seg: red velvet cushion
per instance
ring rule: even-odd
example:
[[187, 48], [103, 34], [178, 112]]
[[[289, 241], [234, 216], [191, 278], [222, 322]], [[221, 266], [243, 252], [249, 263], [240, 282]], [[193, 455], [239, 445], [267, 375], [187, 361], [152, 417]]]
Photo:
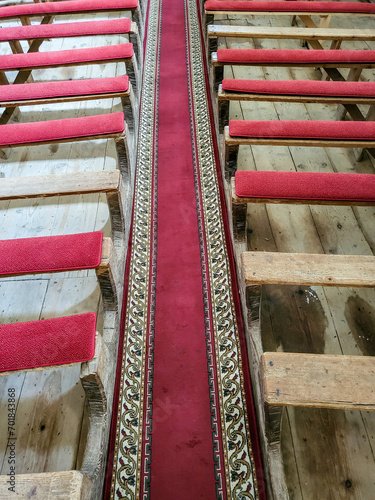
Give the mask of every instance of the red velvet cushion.
[[24, 84], [3, 85], [1, 88], [0, 101], [6, 102], [11, 101], [18, 101], [32, 99], [36, 99], [71, 96], [97, 94], [103, 94], [119, 92], [126, 92], [129, 88], [129, 77], [127, 75], [118, 77], [80, 80], [55, 81]]
[[285, 138], [304, 139], [308, 138], [315, 139], [340, 140], [364, 140], [375, 141], [375, 122], [339, 121], [312, 121], [308, 120], [304, 121], [294, 120], [249, 121], [239, 120], [231, 120], [229, 123], [229, 136], [236, 137], [263, 138]]
[[97, 21], [70, 23], [53, 24], [7, 27], [0, 29], [0, 41], [17, 40], [44, 38], [51, 38], [96, 35], [105, 34], [120, 34], [130, 32], [131, 22], [129, 18], [120, 19], [105, 21]]
[[226, 63], [249, 64], [265, 63], [276, 64], [281, 64], [285, 63], [292, 64], [309, 63], [307, 64], [342, 63], [375, 63], [375, 50], [313, 50], [293, 49], [289, 50], [277, 49], [218, 49], [217, 54], [218, 62]]
[[18, 370], [88, 361], [93, 358], [95, 351], [96, 315], [92, 312], [66, 317], [19, 323], [0, 325], [0, 372]]
[[103, 234], [99, 231], [94, 232], [68, 235], [26, 238], [7, 240], [0, 240], [0, 276], [7, 276], [21, 274], [33, 274], [43, 272], [63, 271], [87, 269], [94, 268], [100, 264], [101, 258]]
[[54, 14], [76, 12], [89, 12], [119, 10], [127, 10], [135, 8], [138, 4], [138, 0], [76, 0], [70, 0], [68, 1], [55, 1], [39, 3], [33, 3], [10, 6], [5, 6], [0, 8], [0, 18], [12, 18], [22, 16], [31, 16], [41, 14], [47, 14], [52, 13]]
[[65, 50], [59, 51], [28, 53], [4, 55], [0, 57], [0, 70], [6, 70], [27, 68], [50, 67], [56, 67], [62, 65], [69, 64], [73, 65], [79, 63], [93, 63], [97, 61], [104, 61], [123, 60], [133, 57], [133, 45], [129, 43], [124, 44], [92, 48]]
[[295, 172], [245, 171], [237, 171], [235, 177], [236, 195], [239, 197], [274, 199], [310, 200], [325, 200], [363, 202], [375, 202], [375, 175], [367, 174], [323, 173]]
[[319, 96], [340, 96], [375, 97], [375, 82], [348, 82], [326, 81], [300, 80], [277, 81], [271, 80], [252, 80], [224, 79], [222, 82], [222, 88], [227, 91], [260, 94], [273, 94]]
[[45, 142], [66, 140], [84, 137], [115, 134], [120, 133], [124, 130], [124, 114], [120, 112], [93, 116], [38, 122], [22, 123], [2, 125], [0, 128], [0, 146], [7, 146], [31, 143]]
[[323, 12], [362, 13], [375, 13], [375, 5], [370, 3], [368, 4], [354, 2], [316, 1], [312, 2], [304, 1], [271, 1], [248, 1], [234, 0], [230, 1], [218, 0], [207, 0], [205, 3], [205, 11], [223, 11], [272, 12]]

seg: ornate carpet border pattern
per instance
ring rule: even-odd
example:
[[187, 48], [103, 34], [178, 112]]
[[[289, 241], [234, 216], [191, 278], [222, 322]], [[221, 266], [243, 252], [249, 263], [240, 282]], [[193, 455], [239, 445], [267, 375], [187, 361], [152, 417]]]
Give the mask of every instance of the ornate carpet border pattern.
[[155, 139], [154, 121], [156, 101], [155, 75], [157, 70], [157, 51], [160, 23], [160, 0], [152, 0], [149, 5], [147, 36], [144, 64], [136, 174], [134, 201], [131, 262], [129, 274], [126, 311], [124, 345], [118, 403], [117, 412], [116, 439], [114, 454], [110, 499], [126, 498], [131, 499], [139, 498], [141, 473], [144, 402], [145, 381], [146, 371], [145, 362], [147, 346], [147, 335], [149, 327], [148, 315], [149, 303], [153, 300], [148, 293], [151, 289], [150, 276], [152, 242], [153, 210], [153, 171], [155, 156]]
[[196, 0], [185, 0], [187, 35], [188, 33], [187, 66], [190, 70], [191, 92], [193, 106], [191, 110], [192, 134], [196, 141], [196, 163], [198, 167], [205, 231], [211, 299], [212, 320], [216, 346], [216, 358], [221, 424], [221, 435], [223, 443], [227, 497], [235, 499], [258, 498], [258, 489], [249, 428], [239, 336], [235, 307], [233, 299], [231, 272], [225, 240], [225, 231], [217, 175], [217, 171], [208, 104], [201, 40], [200, 23], [197, 12]]

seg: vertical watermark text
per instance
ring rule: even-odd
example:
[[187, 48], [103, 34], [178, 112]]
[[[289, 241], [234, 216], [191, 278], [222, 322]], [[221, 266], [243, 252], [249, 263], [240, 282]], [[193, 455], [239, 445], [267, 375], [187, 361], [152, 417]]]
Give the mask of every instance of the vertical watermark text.
[[16, 433], [15, 429], [16, 407], [16, 393], [15, 388], [8, 388], [8, 431], [7, 454], [7, 462], [9, 467], [9, 471], [6, 475], [10, 478], [7, 481], [8, 487], [8, 491], [15, 493], [16, 481]]

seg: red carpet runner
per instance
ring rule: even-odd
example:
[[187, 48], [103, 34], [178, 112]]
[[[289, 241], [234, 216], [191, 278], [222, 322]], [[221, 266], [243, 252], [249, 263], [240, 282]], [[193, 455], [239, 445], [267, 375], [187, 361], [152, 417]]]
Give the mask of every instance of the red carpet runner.
[[236, 283], [232, 283], [233, 263], [225, 232], [227, 228], [222, 212], [222, 193], [219, 185], [206, 89], [199, 24], [195, 0], [150, 0], [141, 109], [141, 115], [128, 293], [118, 381], [118, 401], [115, 406], [105, 498], [117, 499], [192, 500], [265, 498], [255, 424], [241, 327], [238, 323], [239, 306]]

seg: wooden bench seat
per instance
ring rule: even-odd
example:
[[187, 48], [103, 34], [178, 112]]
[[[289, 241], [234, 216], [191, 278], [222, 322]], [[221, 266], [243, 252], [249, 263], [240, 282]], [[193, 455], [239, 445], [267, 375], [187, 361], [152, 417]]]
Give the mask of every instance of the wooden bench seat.
[[7, 488], [11, 487], [9, 474], [0, 476], [0, 498], [4, 499], [11, 498], [12, 493], [17, 499], [50, 500], [90, 500], [91, 496], [92, 484], [86, 475], [78, 471], [73, 470], [69, 471], [50, 472], [23, 474], [16, 474], [15, 479], [16, 485], [14, 489], [15, 493]]
[[356, 174], [328, 172], [300, 172], [262, 171], [237, 171], [235, 175], [231, 180], [231, 194], [233, 229], [235, 241], [242, 246], [246, 246], [247, 212], [247, 203], [274, 203], [349, 206], [375, 206], [375, 175], [369, 174]]
[[255, 121], [231, 120], [224, 130], [224, 161], [225, 175], [228, 180], [237, 169], [237, 158], [240, 145], [296, 146], [317, 147], [374, 148], [375, 144], [375, 125], [374, 121], [366, 122], [337, 121], [287, 120]]
[[331, 49], [338, 49], [343, 41], [375, 41], [375, 30], [371, 29], [343, 29], [321, 28], [275, 27], [244, 26], [224, 25], [207, 25], [207, 53], [210, 54], [218, 49], [218, 37], [229, 38], [291, 39], [308, 41], [314, 49], [322, 49], [324, 48], [319, 41], [326, 40], [332, 40]]
[[49, 39], [75, 37], [88, 37], [100, 35], [129, 34], [129, 40], [133, 45], [139, 64], [142, 62], [142, 52], [139, 39], [137, 25], [128, 18], [102, 21], [91, 21], [68, 23], [53, 24], [31, 25], [11, 27], [5, 27], [0, 30], [0, 42], [8, 42], [14, 54], [15, 53], [24, 53], [19, 41], [23, 40], [31, 40], [28, 52], [37, 52], [43, 41]]
[[330, 81], [298, 80], [277, 81], [273, 80], [250, 80], [224, 79], [218, 89], [219, 127], [221, 133], [225, 125], [227, 125], [229, 120], [229, 105], [230, 101], [256, 101], [279, 102], [308, 103], [341, 104], [354, 104], [373, 105], [375, 101], [375, 82], [344, 82]]
[[336, 78], [334, 70], [341, 68], [362, 69], [375, 67], [375, 51], [371, 50], [315, 50], [293, 49], [281, 50], [283, 49], [221, 49], [213, 53], [211, 58], [213, 73], [213, 83], [215, 91], [224, 78], [224, 67], [229, 65], [234, 66], [258, 66], [287, 67], [320, 67], [326, 69], [329, 76], [336, 80], [344, 78], [338, 74]]
[[263, 285], [327, 286], [370, 287], [375, 286], [375, 257], [371, 255], [337, 255], [261, 252], [242, 252], [238, 268], [240, 277], [239, 286], [244, 316], [249, 359], [254, 387], [254, 392], [259, 410], [259, 422], [264, 453], [269, 465], [270, 479], [273, 489], [284, 498], [288, 498], [280, 452], [282, 413], [284, 406], [309, 406], [317, 408], [325, 408], [375, 410], [375, 362], [372, 357], [271, 352], [263, 352], [261, 329], [262, 290]]
[[0, 14], [0, 20], [17, 20], [26, 25], [30, 24], [30, 18], [42, 18], [41, 24], [49, 24], [56, 17], [66, 15], [77, 15], [78, 19], [83, 14], [90, 14], [116, 12], [131, 12], [133, 21], [136, 23], [140, 34], [143, 38], [143, 24], [142, 15], [138, 4], [138, 0], [106, 0], [106, 2], [99, 0], [65, 0], [57, 1], [21, 4], [1, 7]]
[[267, 352], [262, 355], [261, 361], [262, 395], [264, 404], [275, 406], [300, 406], [307, 407], [375, 411], [375, 358], [368, 356], [351, 356], [337, 355]]
[[47, 144], [114, 138], [115, 140], [120, 172], [126, 182], [130, 177], [129, 158], [129, 154], [127, 142], [127, 129], [123, 112], [59, 120], [53, 120], [38, 122], [6, 124], [0, 126], [0, 149]]
[[3, 83], [9, 83], [4, 72], [13, 71], [20, 71], [12, 84], [18, 84], [26, 82], [33, 70], [69, 66], [74, 66], [110, 63], [117, 63], [121, 62], [125, 63], [126, 71], [135, 93], [137, 94], [137, 86], [138, 72], [136, 59], [133, 56], [133, 45], [129, 43], [92, 48], [65, 50], [45, 52], [14, 54], [0, 56], [0, 75], [3, 74]]
[[137, 120], [136, 105], [133, 91], [127, 75], [117, 77], [93, 79], [75, 80], [40, 82], [34, 83], [5, 85], [1, 87], [0, 106], [6, 108], [0, 118], [0, 124], [4, 124], [8, 122], [11, 117], [9, 110], [19, 106], [25, 106], [98, 99], [109, 98], [120, 98], [122, 102], [123, 110], [126, 122], [129, 130], [134, 131], [137, 125]]
[[338, 2], [320, 1], [308, 2], [295, 0], [283, 1], [273, 1], [270, 7], [269, 1], [262, 1], [254, 0], [250, 1], [234, 0], [225, 1], [221, 0], [207, 0], [205, 3], [205, 22], [206, 26], [212, 23], [216, 14], [243, 14], [247, 16], [252, 15], [286, 15], [299, 16], [307, 27], [317, 27], [310, 16], [317, 15], [322, 17], [321, 27], [326, 27], [329, 23], [329, 16], [335, 15], [364, 16], [375, 16], [375, 8], [373, 4], [366, 4], [358, 2]]
[[[104, 317], [102, 334], [96, 334], [96, 313], [88, 313], [52, 319], [6, 325], [0, 325], [2, 339], [10, 338], [10, 342], [1, 342], [1, 375], [8, 375], [20, 370], [25, 371], [53, 368], [74, 363], [81, 363], [80, 379], [87, 398], [89, 423], [81, 469], [100, 489], [101, 476], [105, 463], [109, 430], [105, 424], [107, 420], [113, 393], [113, 372], [116, 357], [114, 350], [118, 320], [119, 294], [118, 288], [120, 281], [112, 240], [104, 237], [100, 231], [91, 233], [9, 240], [0, 240], [0, 277], [10, 277], [31, 274], [66, 272], [72, 270], [95, 269], [102, 296]], [[95, 340], [95, 355], [93, 356], [94, 338]]]
[[79, 172], [33, 176], [28, 176], [4, 178], [0, 178], [0, 201], [5, 201], [21, 199], [28, 199], [89, 194], [96, 193], [105, 193], [109, 209], [109, 214], [111, 222], [112, 236], [114, 242], [122, 242], [125, 236], [125, 219], [124, 217], [126, 200], [123, 195], [125, 189], [120, 171], [116, 170], [112, 170]]

